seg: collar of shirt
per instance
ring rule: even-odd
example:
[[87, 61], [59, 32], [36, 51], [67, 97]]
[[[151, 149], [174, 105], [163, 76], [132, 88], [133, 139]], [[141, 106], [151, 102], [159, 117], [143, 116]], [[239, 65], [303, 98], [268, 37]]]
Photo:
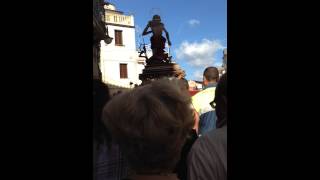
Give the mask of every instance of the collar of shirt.
[[212, 87], [216, 87], [217, 85], [217, 83], [208, 83], [208, 85], [203, 87], [205, 88], [203, 89], [205, 89]]

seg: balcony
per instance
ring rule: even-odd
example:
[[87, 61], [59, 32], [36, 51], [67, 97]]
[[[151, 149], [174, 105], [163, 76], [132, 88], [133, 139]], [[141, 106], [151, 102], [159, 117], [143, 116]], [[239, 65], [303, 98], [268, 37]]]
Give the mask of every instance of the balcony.
[[107, 23], [123, 25], [130, 26], [134, 26], [134, 23], [133, 16], [126, 15], [113, 13], [107, 11], [106, 14], [106, 18], [105, 16], [106, 21], [105, 22]]

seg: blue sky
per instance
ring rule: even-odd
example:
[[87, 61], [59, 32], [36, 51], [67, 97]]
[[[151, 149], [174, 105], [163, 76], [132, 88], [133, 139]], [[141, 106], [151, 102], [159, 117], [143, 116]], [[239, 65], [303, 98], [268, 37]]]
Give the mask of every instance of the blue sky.
[[[109, 0], [109, 2], [115, 5], [118, 11], [122, 11], [126, 14], [133, 14], [135, 19], [136, 33], [136, 39], [137, 45], [143, 40], [139, 36], [149, 20], [150, 20], [154, 14], [159, 14], [169, 33], [172, 44], [170, 52], [173, 57], [173, 61], [177, 62], [186, 72], [186, 79], [201, 80], [203, 70], [208, 66], [215, 66], [221, 64], [223, 55], [222, 50], [223, 48], [227, 47], [227, 0], [199, 0], [195, 1], [187, 0]], [[149, 44], [149, 39], [151, 35], [143, 36], [145, 42]]]

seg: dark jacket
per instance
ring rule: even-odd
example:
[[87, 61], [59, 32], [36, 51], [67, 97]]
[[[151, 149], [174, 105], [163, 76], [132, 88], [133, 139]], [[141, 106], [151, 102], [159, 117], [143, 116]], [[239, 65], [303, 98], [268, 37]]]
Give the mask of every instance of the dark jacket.
[[187, 158], [191, 148], [196, 140], [197, 140], [198, 136], [195, 130], [191, 130], [190, 133], [189, 137], [184, 145], [182, 150], [180, 159], [178, 163], [174, 172], [175, 173], [177, 173], [178, 178], [181, 180], [187, 180]]
[[225, 127], [213, 130], [202, 136], [197, 140], [189, 153], [188, 160], [188, 180], [227, 180], [227, 126], [223, 126]]
[[188, 180], [227, 180], [227, 78], [225, 73], [221, 78], [216, 89], [214, 103], [217, 117], [216, 126], [217, 129], [212, 130], [206, 134], [198, 138], [198, 139], [194, 144], [188, 155]]

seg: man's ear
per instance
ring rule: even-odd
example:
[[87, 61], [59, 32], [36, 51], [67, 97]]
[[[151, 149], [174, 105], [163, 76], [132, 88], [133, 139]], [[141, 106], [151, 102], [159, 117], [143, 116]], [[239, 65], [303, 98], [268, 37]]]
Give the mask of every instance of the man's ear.
[[205, 77], [204, 75], [203, 77], [203, 84], [206, 85], [207, 85], [208, 82], [206, 78]]

